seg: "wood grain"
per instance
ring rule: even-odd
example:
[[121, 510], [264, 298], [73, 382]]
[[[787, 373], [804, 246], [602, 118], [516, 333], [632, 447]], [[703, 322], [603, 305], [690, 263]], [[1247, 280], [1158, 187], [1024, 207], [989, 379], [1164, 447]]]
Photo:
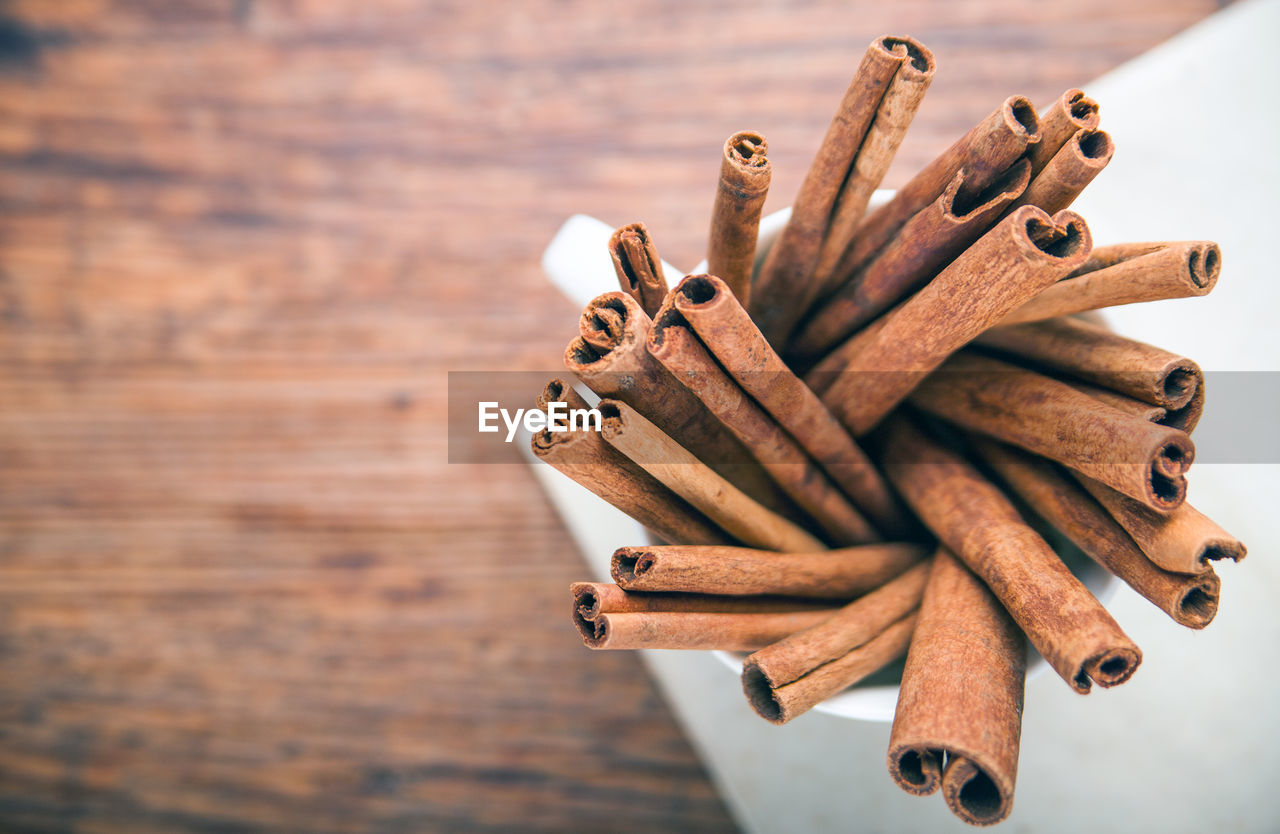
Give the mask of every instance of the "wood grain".
[[449, 3], [215, 0], [179, 4], [117, 0], [13, 0], [0, 15], [0, 830], [86, 832], [727, 830], [733, 824], [634, 656], [589, 654], [571, 630], [564, 587], [586, 569], [524, 467], [445, 464], [445, 372], [557, 368], [578, 313], [540, 278], [537, 256], [560, 222], [573, 211], [648, 224], [667, 260], [686, 266], [701, 258], [723, 138], [746, 127], [768, 136], [775, 175], [766, 212], [789, 203], [864, 46], [883, 31], [917, 36], [934, 50], [940, 71], [886, 183], [897, 184], [1012, 92], [1046, 103], [1210, 13], [1210, 0], [1025, 4], [1002, 1], [897, 4], [814, 2], [793, 8], [636, 1], [620, 11], [583, 2]]

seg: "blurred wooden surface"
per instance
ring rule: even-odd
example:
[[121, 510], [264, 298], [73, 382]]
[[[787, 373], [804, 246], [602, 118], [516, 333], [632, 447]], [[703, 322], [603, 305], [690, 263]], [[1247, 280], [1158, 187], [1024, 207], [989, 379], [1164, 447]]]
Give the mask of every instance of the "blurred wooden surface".
[[893, 185], [1014, 91], [1043, 103], [1156, 44], [1215, 9], [1207, 0], [1071, 3], [957, 2], [776, 4], [753, 11], [739, 3], [629, 2], [623, 19], [589, 2], [471, 3], [60, 0], [4, 3], [0, 20], [0, 831], [701, 831], [733, 827], [701, 768], [633, 655], [586, 652], [569, 626], [566, 584], [586, 571], [565, 532], [523, 467], [445, 463], [445, 373], [451, 369], [556, 369], [576, 314], [539, 276], [539, 252], [566, 215], [580, 210], [614, 223], [645, 220], [668, 261], [686, 266], [700, 259], [722, 138], [745, 127], [767, 135], [776, 173], [767, 211], [788, 204], [865, 44], [883, 31], [915, 35], [935, 50], [940, 71], [889, 180]]

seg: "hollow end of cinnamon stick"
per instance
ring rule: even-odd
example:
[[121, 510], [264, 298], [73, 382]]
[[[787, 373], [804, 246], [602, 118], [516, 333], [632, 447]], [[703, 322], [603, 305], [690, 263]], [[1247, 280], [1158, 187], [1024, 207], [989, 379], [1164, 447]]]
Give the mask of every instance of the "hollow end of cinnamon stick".
[[598, 648], [604, 643], [608, 635], [608, 620], [600, 613], [601, 601], [589, 583], [576, 583], [571, 586], [573, 601], [572, 620], [587, 647]]
[[1092, 129], [1097, 127], [1100, 119], [1098, 103], [1085, 95], [1083, 91], [1078, 89], [1072, 89], [1065, 92], [1061, 98], [1065, 112], [1073, 124], [1079, 129]]
[[1186, 360], [1173, 363], [1165, 370], [1161, 384], [1161, 405], [1167, 409], [1174, 410], [1180, 409], [1189, 403], [1201, 384], [1203, 376], [1202, 371], [1195, 363]]
[[689, 306], [697, 307], [705, 305], [713, 301], [718, 297], [719, 289], [714, 281], [704, 274], [686, 276], [675, 289], [681, 299], [685, 299]]
[[1025, 206], [1017, 210], [1014, 216], [1022, 215], [1027, 237], [1038, 250], [1051, 257], [1064, 260], [1084, 257], [1092, 247], [1091, 235], [1083, 218], [1074, 212], [1063, 210], [1052, 216], [1033, 206]]
[[1034, 107], [1028, 99], [1022, 96], [1011, 96], [1002, 104], [1002, 111], [1005, 123], [1015, 135], [1026, 135], [1028, 144], [1040, 141], [1040, 127], [1039, 120]]
[[727, 139], [724, 148], [725, 156], [735, 164], [748, 169], [765, 167], [769, 165], [767, 154], [768, 145], [766, 139], [759, 133], [752, 131], [743, 131], [734, 134]]
[[943, 796], [951, 811], [966, 822], [975, 825], [991, 825], [1001, 821], [1007, 817], [1012, 807], [1012, 795], [1006, 793], [988, 773], [967, 757], [955, 756], [948, 764], [942, 779]]
[[1220, 578], [1210, 569], [1200, 577], [1195, 585], [1187, 589], [1178, 604], [1174, 619], [1180, 624], [1193, 629], [1203, 629], [1214, 619], [1218, 610], [1220, 595]]
[[1141, 652], [1135, 647], [1119, 647], [1107, 651], [1100, 655], [1087, 659], [1073, 681], [1073, 688], [1082, 693], [1089, 693], [1091, 681], [1106, 689], [1121, 684], [1131, 677], [1141, 662]]
[[780, 725], [785, 723], [790, 719], [776, 695], [772, 683], [764, 672], [753, 661], [749, 660], [744, 663], [742, 678], [742, 686], [749, 704], [756, 713], [769, 722]]
[[1187, 266], [1189, 275], [1197, 287], [1204, 288], [1206, 293], [1215, 285], [1221, 271], [1221, 251], [1217, 243], [1206, 242], [1198, 246], [1192, 247], [1188, 252]]
[[878, 38], [873, 43], [894, 54], [905, 54], [906, 59], [898, 71], [918, 73], [924, 76], [932, 76], [936, 68], [936, 62], [932, 53], [927, 47], [912, 38], [886, 35]]
[[897, 749], [891, 749], [888, 755], [888, 767], [891, 777], [900, 788], [911, 795], [926, 796], [935, 792], [940, 787], [944, 750], [922, 746], [903, 746]]
[[624, 586], [642, 576], [654, 565], [655, 559], [653, 553], [642, 548], [622, 547], [615, 551], [611, 560], [611, 573], [615, 582]]
[[1109, 134], [1104, 131], [1091, 129], [1077, 131], [1071, 140], [1084, 160], [1100, 160], [1109, 161], [1114, 153], [1114, 143]]
[[1211, 562], [1227, 559], [1237, 562], [1243, 559], [1247, 554], [1247, 549], [1243, 543], [1233, 538], [1225, 538], [1215, 537], [1203, 542], [1196, 559], [1197, 564], [1209, 569]]

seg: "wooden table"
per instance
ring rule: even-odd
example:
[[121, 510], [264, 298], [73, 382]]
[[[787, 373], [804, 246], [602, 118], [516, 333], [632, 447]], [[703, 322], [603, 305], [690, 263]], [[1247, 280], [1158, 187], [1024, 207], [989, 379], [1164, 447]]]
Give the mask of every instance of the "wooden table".
[[934, 50], [941, 70], [887, 184], [895, 185], [1013, 91], [1044, 102], [1155, 44], [1213, 10], [1208, 0], [1052, 4], [819, 2], [751, 11], [741, 4], [627, 3], [625, 19], [587, 2], [432, 4], [320, 0], [163, 3], [17, 1], [0, 21], [0, 831], [700, 831], [732, 828], [721, 802], [633, 656], [584, 651], [568, 624], [566, 583], [585, 574], [579, 556], [523, 466], [446, 464], [445, 372], [466, 369], [556, 370], [576, 314], [539, 276], [538, 253], [565, 216], [579, 210], [615, 223], [645, 220], [669, 261], [686, 266], [700, 259], [721, 141], [736, 128], [764, 131], [776, 171], [769, 211], [789, 202], [866, 42], [885, 31], [916, 35]]

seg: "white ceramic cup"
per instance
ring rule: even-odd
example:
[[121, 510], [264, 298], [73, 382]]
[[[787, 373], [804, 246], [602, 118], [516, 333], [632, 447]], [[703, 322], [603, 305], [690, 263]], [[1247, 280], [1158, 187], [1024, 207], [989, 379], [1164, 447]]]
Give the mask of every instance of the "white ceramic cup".
[[[542, 266], [551, 282], [581, 308], [601, 293], [618, 289], [606, 243], [614, 229], [601, 221], [577, 214], [566, 221], [543, 255]], [[901, 659], [814, 707], [816, 711], [858, 720], [886, 722], [893, 720], [902, 668]], [[609, 528], [608, 518], [618, 511], [586, 491], [566, 488], [549, 466], [537, 466], [537, 470], [552, 499], [581, 544], [586, 544], [593, 532]], [[1116, 591], [1116, 578], [1050, 529], [1045, 535], [1075, 575], [1105, 605]], [[756, 269], [791, 215], [789, 207], [761, 219], [756, 259]], [[736, 685], [746, 654], [717, 651], [712, 653], [726, 669], [726, 685]], [[614, 550], [608, 549], [601, 564], [595, 542], [585, 548], [587, 557], [604, 581], [609, 581], [608, 558]], [[1028, 680], [1050, 667], [1029, 645]], [[663, 269], [670, 286], [674, 286], [685, 274], [663, 261]], [[636, 528], [647, 543], [652, 543], [637, 523], [628, 531], [632, 538], [617, 545], [637, 545]], [[892, 196], [892, 191], [879, 190], [872, 197], [870, 208], [880, 206]], [[690, 275], [706, 271], [705, 260], [690, 270]]]

